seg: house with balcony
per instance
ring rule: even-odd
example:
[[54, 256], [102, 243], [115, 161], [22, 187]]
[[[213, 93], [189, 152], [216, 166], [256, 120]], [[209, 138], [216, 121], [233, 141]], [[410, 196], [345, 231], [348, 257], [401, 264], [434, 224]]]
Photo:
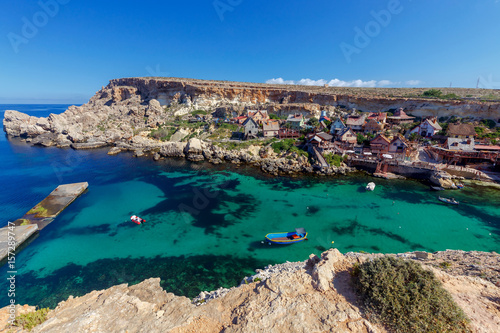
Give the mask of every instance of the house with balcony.
[[345, 128], [336, 134], [336, 141], [340, 142], [343, 148], [352, 146], [357, 143], [357, 136], [355, 132], [350, 128]]
[[366, 117], [365, 115], [362, 115], [358, 116], [349, 116], [346, 121], [346, 127], [348, 127], [352, 129], [354, 131], [362, 131], [365, 123], [365, 119]]
[[305, 122], [304, 116], [301, 114], [291, 114], [293, 115], [289, 115], [286, 121], [287, 125], [288, 123], [291, 129], [299, 130], [304, 126]]
[[388, 138], [381, 134], [378, 134], [377, 136], [370, 141], [370, 148], [372, 153], [375, 154], [380, 154], [378, 153], [384, 154], [389, 152], [389, 149], [391, 141]]
[[263, 133], [264, 137], [274, 137], [278, 136], [279, 130], [280, 130], [279, 121], [275, 120], [267, 120], [263, 122]]
[[345, 123], [340, 118], [336, 118], [331, 124], [331, 128], [330, 133], [332, 135], [336, 135], [345, 129], [346, 127]]
[[404, 158], [407, 154], [409, 147], [409, 145], [404, 137], [399, 134], [395, 136], [394, 137], [389, 144], [389, 148], [388, 153], [391, 154]]
[[447, 131], [447, 135], [448, 137], [445, 143], [445, 149], [456, 150], [473, 151], [475, 147], [475, 143], [474, 139], [476, 134], [474, 126], [471, 124], [449, 124]]
[[269, 116], [267, 110], [258, 110], [254, 111], [250, 110], [246, 113], [248, 117], [253, 119], [256, 123], [260, 125], [264, 123], [263, 122], [269, 119]]
[[440, 131], [442, 130], [442, 128], [437, 121], [438, 120], [434, 117], [430, 118], [428, 118], [424, 120], [418, 125], [409, 132], [409, 134], [415, 133], [423, 137], [431, 137], [435, 135]]
[[388, 122], [392, 124], [397, 125], [409, 123], [411, 123], [414, 121], [415, 117], [408, 116], [403, 110], [403, 108], [400, 108], [396, 111], [395, 112], [393, 116], [391, 116], [387, 117]]
[[376, 134], [382, 131], [383, 131], [384, 127], [385, 124], [377, 120], [372, 118], [373, 119], [368, 120], [366, 124], [364, 126], [364, 132], [365, 134], [370, 133], [375, 135]]

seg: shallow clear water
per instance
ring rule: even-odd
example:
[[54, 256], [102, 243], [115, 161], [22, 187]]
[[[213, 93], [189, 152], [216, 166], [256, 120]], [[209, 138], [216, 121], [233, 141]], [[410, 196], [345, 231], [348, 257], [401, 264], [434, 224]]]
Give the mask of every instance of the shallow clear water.
[[[341, 251], [400, 252], [419, 250], [435, 251], [449, 249], [500, 251], [500, 191], [479, 187], [469, 187], [452, 193], [462, 203], [458, 206], [448, 206], [437, 201], [438, 193], [428, 191], [428, 186], [415, 181], [388, 181], [364, 176], [327, 178], [309, 177], [295, 179], [265, 176], [250, 168], [225, 165], [216, 167], [173, 159], [157, 162], [144, 158], [137, 159], [126, 153], [108, 157], [105, 150], [77, 151], [66, 149], [33, 147], [1, 136], [0, 153], [4, 162], [0, 179], [5, 190], [0, 193], [0, 211], [6, 222], [22, 215], [60, 184], [84, 181], [89, 181], [89, 190], [69, 207], [16, 257], [17, 271], [16, 302], [54, 307], [61, 300], [121, 283], [136, 283], [150, 277], [162, 277], [162, 285], [167, 291], [192, 297], [201, 291], [234, 285], [255, 269], [271, 263], [306, 259], [310, 253], [319, 253], [333, 246]], [[305, 227], [309, 233], [308, 241], [288, 246], [261, 244], [267, 232], [291, 231], [296, 227]], [[147, 224], [138, 226], [128, 220], [133, 213], [147, 219]], [[35, 116], [60, 111], [65, 107], [45, 106], [46, 111], [35, 111]], [[364, 187], [368, 181], [375, 181], [377, 186], [374, 192], [365, 192]], [[7, 292], [0, 294], [0, 306], [7, 305]], [[5, 265], [0, 271], [0, 276], [7, 275]], [[2, 278], [0, 285], [4, 291], [7, 285]]]

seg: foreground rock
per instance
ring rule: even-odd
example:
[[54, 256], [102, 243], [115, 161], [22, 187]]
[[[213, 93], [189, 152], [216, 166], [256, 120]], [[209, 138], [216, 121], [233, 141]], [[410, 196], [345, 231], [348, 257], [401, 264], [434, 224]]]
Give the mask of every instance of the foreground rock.
[[[350, 270], [353, 264], [383, 256], [379, 254], [348, 253], [344, 256], [335, 248], [322, 253], [321, 258], [314, 255], [304, 262], [278, 264], [256, 271], [256, 275], [244, 279], [239, 287], [228, 289], [221, 288], [212, 292], [203, 292], [194, 301], [165, 292], [159, 285], [159, 279], [149, 279], [135, 286], [120, 285], [101, 291], [94, 291], [84, 296], [76, 298], [71, 297], [49, 313], [49, 319], [34, 329], [33, 332], [243, 332], [385, 332], [384, 328], [366, 319], [350, 283]], [[407, 253], [395, 255], [410, 260], [418, 260], [431, 269], [470, 319], [472, 332], [497, 332], [500, 325], [500, 289], [492, 283], [477, 277], [462, 275], [467, 270], [438, 269], [436, 264], [452, 258], [463, 261], [463, 267], [467, 266], [471, 260], [478, 261], [494, 270], [500, 268], [500, 256], [495, 253], [447, 251], [428, 255], [421, 253]]]

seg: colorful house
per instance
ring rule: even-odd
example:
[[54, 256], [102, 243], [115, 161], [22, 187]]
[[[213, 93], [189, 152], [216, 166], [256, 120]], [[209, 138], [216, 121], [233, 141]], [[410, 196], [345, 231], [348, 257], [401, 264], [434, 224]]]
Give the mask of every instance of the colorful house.
[[389, 147], [391, 142], [388, 138], [381, 134], [378, 134], [377, 136], [370, 141], [370, 146], [372, 153], [386, 153], [389, 151]]
[[372, 118], [373, 119], [368, 120], [364, 127], [364, 133], [367, 133], [376, 134], [380, 132], [384, 129], [384, 126], [385, 124]]
[[387, 117], [387, 113], [383, 112], [371, 112], [366, 119], [366, 121], [374, 120], [383, 124], [387, 123], [386, 122]]
[[265, 110], [258, 110], [256, 111], [248, 111], [247, 116], [251, 118], [259, 124], [262, 124], [264, 121], [269, 119], [269, 116], [267, 111]]
[[267, 120], [263, 122], [263, 133], [264, 137], [274, 137], [278, 135], [280, 127], [279, 128], [279, 123], [276, 119], [275, 121], [271, 120]]
[[403, 110], [403, 108], [399, 108], [394, 114], [395, 115], [391, 116], [387, 117], [387, 118], [389, 122], [396, 125], [408, 123], [412, 123], [415, 118], [415, 117], [408, 116]]
[[305, 120], [303, 115], [301, 114], [292, 114], [294, 115], [289, 115], [286, 121], [287, 124], [290, 124], [290, 128], [294, 129], [299, 130], [304, 126]]
[[244, 128], [244, 134], [245, 138], [252, 137], [257, 137], [259, 130], [259, 126], [256, 121], [251, 118], [247, 118], [247, 119], [242, 125]]
[[367, 118], [363, 115], [359, 116], [349, 116], [346, 121], [346, 126], [350, 128], [354, 131], [362, 131], [365, 123], [365, 118]]
[[345, 123], [339, 118], [337, 118], [332, 122], [331, 127], [330, 134], [335, 135], [336, 135], [345, 129], [346, 127]]
[[233, 117], [232, 121], [237, 124], [241, 125], [249, 118], [246, 116], [239, 116], [234, 118]]
[[357, 141], [357, 136], [355, 132], [350, 128], [344, 128], [344, 129], [337, 133], [337, 138], [336, 136], [337, 141], [339, 141], [345, 146], [354, 145]]
[[459, 150], [470, 151], [474, 150], [475, 146], [474, 138], [476, 134], [474, 126], [470, 124], [450, 124], [447, 130], [447, 134], [448, 138], [445, 144], [445, 148], [453, 150]]
[[431, 137], [435, 135], [440, 131], [442, 130], [442, 128], [438, 123], [436, 118], [428, 118], [424, 120], [420, 123], [420, 124], [410, 131], [410, 134], [415, 133], [423, 137]]
[[388, 152], [391, 154], [399, 154], [404, 157], [406, 154], [409, 147], [408, 143], [407, 143], [405, 138], [398, 134], [392, 139], [390, 143]]

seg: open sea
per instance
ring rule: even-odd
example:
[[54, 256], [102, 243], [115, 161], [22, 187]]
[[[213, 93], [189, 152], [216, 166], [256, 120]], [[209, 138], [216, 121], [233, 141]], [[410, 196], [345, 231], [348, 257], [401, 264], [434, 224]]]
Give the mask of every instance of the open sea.
[[[160, 277], [164, 290], [192, 298], [201, 291], [238, 285], [243, 277], [268, 264], [307, 259], [312, 252], [317, 254], [334, 246], [342, 252], [355, 251], [393, 253], [419, 250], [436, 251], [450, 249], [492, 251], [500, 252], [500, 190], [473, 185], [447, 194], [462, 202], [459, 206], [444, 205], [437, 200], [438, 193], [429, 191], [429, 185], [417, 181], [383, 180], [362, 174], [346, 177], [304, 177], [300, 178], [270, 177], [251, 167], [237, 167], [228, 164], [217, 166], [174, 159], [155, 162], [150, 158], [134, 158], [129, 152], [109, 157], [106, 149], [82, 151], [68, 149], [34, 147], [1, 134], [0, 139], [0, 222], [1, 226], [20, 217], [60, 184], [88, 181], [89, 189], [63, 212], [26, 247], [16, 255], [16, 303], [53, 307], [70, 295], [77, 296], [122, 283], [136, 284], [149, 277]], [[288, 246], [262, 244], [265, 234], [271, 232], [291, 231], [302, 226], [309, 232], [308, 241]], [[0, 105], [0, 119], [7, 108], [37, 116], [64, 112], [68, 105]], [[0, 267], [0, 307], [8, 305], [7, 266]], [[137, 225], [128, 220], [133, 213], [146, 219], [147, 224]], [[375, 191], [367, 193], [364, 188], [370, 180], [377, 184]]]

